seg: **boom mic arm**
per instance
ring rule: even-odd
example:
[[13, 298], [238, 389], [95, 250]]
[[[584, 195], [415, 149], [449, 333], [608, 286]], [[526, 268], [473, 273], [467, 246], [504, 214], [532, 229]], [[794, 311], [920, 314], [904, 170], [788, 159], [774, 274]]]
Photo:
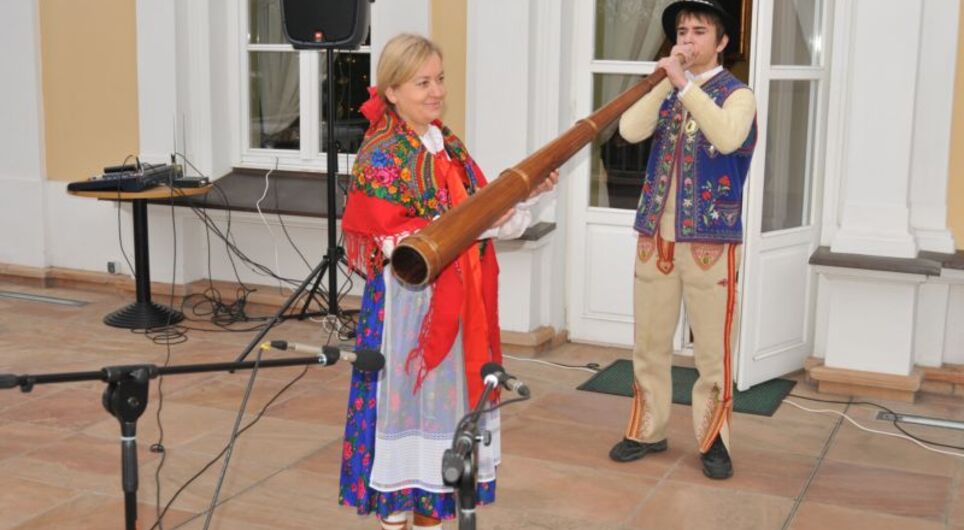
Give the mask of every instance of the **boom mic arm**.
[[353, 364], [359, 370], [368, 372], [377, 371], [383, 368], [385, 363], [385, 358], [380, 352], [373, 350], [363, 350], [353, 351], [343, 350], [333, 346], [317, 346], [281, 340], [274, 340], [269, 343], [270, 348], [278, 350], [300, 352], [318, 356], [320, 362], [327, 367], [343, 359]]

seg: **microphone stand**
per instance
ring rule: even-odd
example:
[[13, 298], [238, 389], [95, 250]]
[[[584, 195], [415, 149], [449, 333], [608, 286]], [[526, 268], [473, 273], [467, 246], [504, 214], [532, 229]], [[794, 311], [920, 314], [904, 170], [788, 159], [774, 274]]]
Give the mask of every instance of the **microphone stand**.
[[125, 530], [136, 530], [137, 509], [138, 469], [136, 443], [136, 422], [147, 407], [150, 379], [163, 375], [224, 371], [233, 372], [240, 369], [265, 368], [320, 364], [329, 366], [328, 359], [323, 355], [316, 356], [250, 361], [195, 364], [161, 367], [151, 364], [109, 366], [97, 371], [19, 375], [11, 374], [0, 374], [0, 389], [19, 387], [22, 392], [30, 392], [36, 384], [63, 383], [96, 380], [104, 381], [107, 385], [103, 394], [102, 403], [106, 410], [119, 421], [121, 430], [122, 487], [125, 501]]
[[[498, 383], [487, 379], [486, 384], [475, 408], [460, 420], [453, 438], [452, 447], [444, 451], [442, 466], [443, 483], [456, 489], [459, 530], [476, 530], [476, 514], [478, 479], [478, 463], [479, 441], [488, 446], [491, 442], [491, 432], [487, 430], [480, 432], [479, 423], [490, 395]], [[530, 399], [527, 395], [519, 399], [514, 399], [510, 401], [520, 401]]]

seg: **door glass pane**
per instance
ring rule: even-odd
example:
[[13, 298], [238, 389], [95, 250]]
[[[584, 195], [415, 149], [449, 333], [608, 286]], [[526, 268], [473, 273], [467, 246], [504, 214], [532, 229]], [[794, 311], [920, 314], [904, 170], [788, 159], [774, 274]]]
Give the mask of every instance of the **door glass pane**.
[[[636, 144], [629, 144], [618, 133], [618, 120], [599, 133], [592, 144], [589, 206], [623, 209], [635, 209], [639, 199], [643, 175], [649, 154], [650, 141], [646, 140]], [[593, 109], [599, 109], [625, 90], [640, 80], [639, 76], [631, 75], [597, 74], [594, 78], [594, 94]]]
[[762, 231], [767, 232], [804, 226], [811, 224], [810, 217], [814, 115], [817, 82], [808, 80], [798, 81], [771, 81], [767, 128], [768, 132], [764, 181], [764, 195], [762, 207]]
[[774, 13], [772, 36], [772, 51], [771, 64], [776, 65], [819, 65], [822, 32], [821, 31], [821, 18], [822, 0], [781, 0], [773, 3]]
[[284, 34], [282, 24], [281, 0], [248, 0], [249, 29], [248, 44], [287, 44]]
[[666, 40], [661, 25], [661, 15], [664, 7], [673, 0], [596, 0], [594, 59], [637, 61], [653, 61]]
[[[345, 52], [335, 52], [335, 139], [341, 153], [357, 153], [369, 121], [360, 113], [360, 106], [370, 97], [367, 90], [370, 85], [370, 54], [366, 52], [349, 53]], [[319, 89], [321, 114], [319, 152], [327, 152], [328, 87], [327, 80], [327, 52], [319, 53], [320, 91]]]
[[296, 150], [300, 148], [299, 119], [300, 109], [299, 99], [300, 93], [298, 52], [249, 52], [249, 71], [250, 147], [257, 148], [292, 149]]

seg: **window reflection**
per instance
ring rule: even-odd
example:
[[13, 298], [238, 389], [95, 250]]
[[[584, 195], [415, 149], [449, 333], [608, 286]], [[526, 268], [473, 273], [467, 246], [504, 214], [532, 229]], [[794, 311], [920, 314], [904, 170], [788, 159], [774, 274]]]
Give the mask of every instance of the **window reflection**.
[[287, 149], [297, 150], [300, 146], [299, 117], [300, 113], [300, 88], [298, 58], [297, 52], [249, 52], [250, 146], [260, 148]]
[[778, 65], [815, 65], [820, 61], [819, 54], [821, 42], [819, 33], [822, 4], [819, 0], [782, 0], [774, 3], [774, 13], [772, 37], [772, 51], [771, 64]]
[[[592, 146], [592, 162], [590, 184], [590, 206], [623, 209], [635, 209], [640, 195], [642, 180], [649, 154], [651, 141], [648, 139], [636, 144], [630, 144], [618, 134], [618, 119], [598, 135]], [[640, 80], [640, 76], [601, 74], [594, 77], [594, 108], [597, 109]]]
[[[337, 52], [335, 56], [335, 139], [340, 152], [357, 152], [369, 122], [360, 112], [360, 107], [369, 97], [367, 89], [371, 82], [369, 78], [370, 66], [370, 55], [366, 53]], [[327, 151], [327, 121], [328, 117], [327, 96], [328, 86], [326, 78], [327, 66], [327, 56], [321, 53], [319, 60], [320, 80], [321, 86], [320, 95], [321, 115], [319, 152]]]
[[812, 174], [812, 155], [813, 103], [816, 93], [817, 81], [791, 81], [783, 80], [771, 82], [768, 118], [768, 133], [764, 181], [764, 195], [762, 209], [762, 231], [766, 232], [794, 228], [810, 224], [810, 201]]

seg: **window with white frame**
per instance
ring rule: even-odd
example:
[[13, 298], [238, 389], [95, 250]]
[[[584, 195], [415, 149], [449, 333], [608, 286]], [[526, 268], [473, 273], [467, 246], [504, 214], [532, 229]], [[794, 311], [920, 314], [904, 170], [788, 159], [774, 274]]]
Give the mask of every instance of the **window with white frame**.
[[772, 2], [773, 25], [768, 67], [764, 69], [764, 75], [769, 81], [767, 117], [767, 138], [765, 160], [763, 208], [761, 229], [764, 233], [809, 226], [812, 222], [812, 200], [817, 133], [820, 110], [818, 106], [819, 93], [827, 75], [822, 52], [823, 0], [788, 0]]
[[288, 169], [325, 169], [326, 165], [328, 107], [327, 102], [327, 53], [334, 53], [335, 87], [335, 137], [339, 155], [339, 172], [347, 172], [367, 127], [367, 120], [360, 114], [359, 107], [368, 98], [367, 87], [371, 84], [370, 37], [359, 50], [296, 50], [286, 41], [282, 23], [282, 0], [244, 0], [246, 13], [243, 18], [245, 40], [241, 71], [242, 105], [241, 164], [253, 166], [276, 165]]

